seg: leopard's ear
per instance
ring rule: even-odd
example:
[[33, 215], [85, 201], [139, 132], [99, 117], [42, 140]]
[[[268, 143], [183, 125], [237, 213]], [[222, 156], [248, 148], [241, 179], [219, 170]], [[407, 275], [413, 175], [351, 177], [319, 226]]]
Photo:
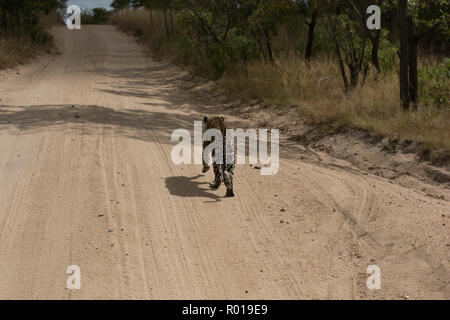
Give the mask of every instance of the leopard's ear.
[[203, 120], [204, 120], [204, 123], [207, 123], [208, 122], [208, 118], [206, 115]]

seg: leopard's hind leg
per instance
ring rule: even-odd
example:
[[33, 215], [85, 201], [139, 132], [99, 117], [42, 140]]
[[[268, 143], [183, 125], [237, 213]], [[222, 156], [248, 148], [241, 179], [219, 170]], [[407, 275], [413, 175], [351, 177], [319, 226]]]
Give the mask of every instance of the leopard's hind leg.
[[227, 189], [226, 197], [233, 197], [235, 196], [233, 188], [234, 165], [226, 165], [223, 174], [224, 182]]
[[214, 163], [213, 164], [214, 173], [215, 177], [214, 182], [210, 184], [210, 187], [213, 189], [218, 189], [222, 183], [223, 181], [223, 170], [222, 165], [221, 165]]

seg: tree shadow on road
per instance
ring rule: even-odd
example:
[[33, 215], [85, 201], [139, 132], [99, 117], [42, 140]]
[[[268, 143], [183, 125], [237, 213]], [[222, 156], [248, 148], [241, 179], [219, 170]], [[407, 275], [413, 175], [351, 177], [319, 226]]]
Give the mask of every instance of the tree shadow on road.
[[[57, 129], [61, 126], [67, 126], [64, 128], [72, 128], [76, 127], [82, 129], [84, 134], [99, 134], [98, 130], [93, 129], [106, 128], [114, 129], [116, 133], [131, 138], [148, 141], [152, 141], [158, 138], [160, 143], [170, 143], [170, 136], [173, 130], [180, 128], [191, 130], [193, 127], [195, 117], [187, 115], [154, 111], [139, 109], [115, 109], [108, 107], [93, 105], [76, 105], [67, 104], [63, 105], [42, 105], [16, 106], [0, 105], [0, 131], [10, 131], [19, 130], [22, 132], [43, 129]], [[198, 116], [198, 120], [201, 121], [201, 116]]]
[[216, 202], [221, 202], [220, 197], [208, 191], [210, 190], [201, 187], [208, 184], [205, 182], [195, 181], [199, 178], [203, 176], [201, 175], [192, 177], [179, 176], [169, 177], [165, 178], [165, 183], [166, 187], [172, 196], [173, 195], [179, 197], [193, 198], [197, 197], [213, 199]]

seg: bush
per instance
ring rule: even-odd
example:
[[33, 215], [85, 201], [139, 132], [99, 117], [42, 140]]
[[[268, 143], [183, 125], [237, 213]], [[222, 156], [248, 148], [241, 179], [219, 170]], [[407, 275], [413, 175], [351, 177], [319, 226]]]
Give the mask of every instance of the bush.
[[104, 24], [108, 23], [112, 14], [112, 12], [107, 10], [104, 8], [95, 8], [91, 11], [87, 10], [83, 12], [82, 11], [81, 20], [83, 24]]
[[62, 2], [57, 0], [12, 0], [8, 1], [0, 1], [0, 69], [14, 66], [25, 62], [39, 52], [51, 50], [52, 44], [52, 38], [46, 30], [49, 27], [58, 23], [62, 23], [62, 19], [56, 11], [60, 6]]
[[420, 92], [419, 96], [423, 104], [428, 105], [433, 105], [437, 107], [443, 107], [450, 108], [450, 58], [446, 58], [444, 62], [436, 66], [428, 66], [419, 70], [419, 88]]
[[[223, 75], [230, 65], [257, 59], [260, 57], [256, 41], [253, 39], [244, 35], [235, 27], [230, 28], [226, 39], [221, 39], [221, 41], [214, 41], [204, 32], [195, 15], [190, 9], [184, 9], [176, 16], [177, 24], [181, 25], [182, 32], [177, 35], [184, 40], [178, 40], [180, 43], [187, 42], [191, 43], [190, 48], [196, 48], [199, 52], [209, 64], [213, 72], [213, 77], [218, 78]], [[201, 12], [205, 20], [211, 23], [214, 19], [210, 12], [205, 11]]]
[[387, 36], [388, 36], [387, 31], [383, 30], [383, 32], [380, 43], [379, 54], [379, 58], [381, 66], [383, 71], [388, 72], [394, 71], [399, 63], [397, 54], [398, 48], [395, 44], [388, 40]]

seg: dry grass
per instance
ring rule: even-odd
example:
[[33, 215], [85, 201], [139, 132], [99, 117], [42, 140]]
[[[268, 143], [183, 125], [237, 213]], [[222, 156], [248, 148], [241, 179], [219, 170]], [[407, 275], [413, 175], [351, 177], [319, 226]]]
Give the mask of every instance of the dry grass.
[[[50, 36], [44, 32], [42, 34], [40, 39], [33, 41], [29, 35], [27, 35], [26, 32], [17, 32], [9, 34], [0, 33], [0, 69], [12, 67], [26, 62], [37, 54], [43, 52], [49, 52], [53, 47], [52, 41]], [[48, 15], [44, 15], [40, 18], [41, 28], [45, 30], [57, 24], [62, 24], [62, 21], [57, 12], [55, 12]]]
[[153, 25], [151, 24], [150, 11], [139, 9], [126, 9], [128, 10], [123, 10], [118, 14], [113, 15], [111, 18], [112, 23], [117, 26], [123, 31], [133, 33], [137, 37], [142, 39], [150, 44], [155, 45], [159, 42], [161, 38], [165, 37], [165, 29], [162, 12], [156, 9], [153, 13]]
[[123, 31], [134, 35], [139, 40], [148, 45], [154, 56], [159, 57], [163, 56], [170, 59], [176, 63], [188, 68], [194, 72], [206, 77], [214, 77], [214, 72], [202, 53], [188, 41], [183, 41], [183, 38], [175, 36], [167, 39], [166, 31], [164, 22], [163, 13], [159, 10], [153, 10], [153, 26], [151, 23], [149, 11], [138, 9], [127, 9], [121, 11], [111, 17], [111, 22]]
[[[368, 76], [364, 87], [345, 93], [343, 89], [343, 83], [336, 62], [331, 58], [326, 56], [318, 57], [308, 64], [297, 54], [286, 54], [278, 58], [275, 65], [261, 61], [255, 62], [229, 70], [220, 80], [222, 86], [232, 94], [241, 98], [260, 100], [266, 104], [281, 107], [298, 108], [321, 122], [326, 122], [341, 127], [354, 127], [364, 129], [375, 135], [379, 135], [394, 139], [405, 139], [423, 143], [425, 147], [433, 150], [440, 149], [450, 150], [450, 110], [449, 106], [440, 108], [419, 106], [418, 112], [404, 112], [400, 106], [398, 76], [394, 73], [381, 77], [373, 74]], [[149, 12], [141, 10], [128, 10], [113, 16], [113, 23], [123, 30], [133, 33], [147, 43], [160, 54], [166, 54], [178, 61], [192, 66], [198, 70], [202, 70], [201, 55], [196, 53], [194, 48], [182, 48], [165, 41], [165, 30], [161, 13], [154, 12], [154, 24], [151, 28]], [[421, 65], [434, 65], [438, 62], [436, 57], [421, 61]], [[288, 38], [283, 39], [284, 32], [280, 32], [281, 43], [289, 43]], [[292, 48], [300, 44], [291, 44]]]
[[24, 62], [29, 59], [35, 53], [34, 46], [29, 39], [21, 39], [21, 41], [18, 41], [17, 37], [11, 36], [0, 36], [0, 69], [11, 67]]
[[365, 85], [347, 93], [343, 89], [343, 83], [336, 64], [332, 59], [325, 57], [320, 57], [308, 64], [301, 57], [291, 54], [277, 60], [275, 65], [263, 62], [256, 62], [240, 68], [236, 72], [230, 71], [221, 80], [223, 86], [239, 97], [259, 99], [268, 104], [282, 106], [288, 106], [298, 108], [318, 119], [330, 122], [337, 126], [357, 127], [367, 130], [373, 134], [385, 136], [394, 139], [405, 139], [423, 143], [427, 148], [434, 149], [444, 148], [450, 150], [450, 108], [440, 108], [419, 106], [419, 110], [415, 112], [404, 112], [400, 106], [399, 97], [399, 83], [397, 75], [390, 75], [384, 78], [378, 78], [374, 75], [369, 75]]
[[38, 54], [42, 52], [46, 52], [50, 53], [53, 46], [50, 38], [48, 41], [37, 43], [31, 40], [31, 38], [27, 36], [7, 35], [0, 35], [0, 70], [6, 68], [13, 67], [25, 63]]
[[143, 30], [147, 30], [151, 27], [150, 22], [150, 12], [146, 10], [134, 10], [129, 9], [125, 10], [121, 10], [118, 14], [114, 14], [111, 18], [112, 23], [118, 26], [121, 30], [128, 31]]

